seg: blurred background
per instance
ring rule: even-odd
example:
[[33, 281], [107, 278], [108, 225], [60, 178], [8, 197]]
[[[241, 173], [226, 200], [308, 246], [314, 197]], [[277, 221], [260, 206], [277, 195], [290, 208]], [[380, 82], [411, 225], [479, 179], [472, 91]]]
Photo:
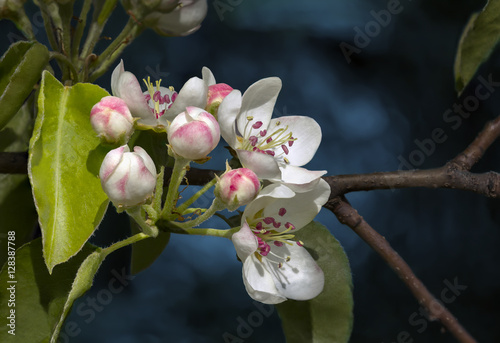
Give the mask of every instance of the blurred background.
[[[163, 38], [148, 29], [122, 55], [126, 68], [140, 79], [148, 76], [179, 89], [190, 76], [201, 76], [201, 67], [208, 66], [218, 80], [243, 91], [260, 78], [279, 76], [284, 83], [273, 115], [307, 115], [316, 119], [323, 129], [323, 140], [315, 158], [306, 166], [312, 169], [327, 169], [329, 175], [430, 168], [441, 166], [467, 146], [487, 121], [497, 116], [500, 108], [500, 90], [494, 87], [489, 99], [472, 104], [464, 101], [482, 83], [478, 76], [500, 81], [498, 51], [483, 65], [460, 99], [454, 90], [453, 63], [460, 35], [471, 13], [482, 8], [486, 1], [460, 1], [400, 0], [389, 17], [383, 17], [389, 2], [369, 0], [336, 1], [262, 0], [208, 0], [209, 13], [200, 30], [189, 37]], [[221, 239], [173, 235], [168, 246], [154, 264], [131, 280], [127, 279], [130, 250], [125, 249], [110, 256], [102, 266], [92, 289], [76, 303], [69, 319], [82, 331], [75, 337], [62, 337], [64, 342], [267, 342], [285, 342], [279, 318], [272, 308], [259, 309], [245, 291], [241, 278], [241, 268], [231, 242]], [[406, 189], [351, 193], [347, 198], [366, 220], [389, 241], [438, 299], [449, 302], [447, 307], [479, 342], [500, 342], [500, 253], [499, 200], [453, 190]], [[354, 286], [354, 324], [351, 342], [399, 342], [398, 337], [408, 337], [400, 342], [455, 342], [438, 324], [426, 321], [417, 302], [391, 269], [358, 237], [326, 210], [322, 210], [317, 219], [329, 228], [343, 246], [350, 260]], [[125, 237], [130, 233], [127, 217], [119, 216], [111, 206], [103, 223], [90, 241], [102, 246], [110, 244], [119, 232]], [[500, 171], [500, 142], [496, 142], [474, 168], [475, 172]], [[122, 9], [118, 7], [105, 32], [108, 37], [115, 37], [128, 18]], [[241, 324], [258, 311], [265, 320], [246, 331], [245, 337], [224, 339], [225, 332], [238, 337]], [[110, 300], [102, 295], [114, 278], [124, 286]], [[220, 168], [227, 155], [222, 143], [217, 157], [203, 168]], [[453, 300], [441, 298], [450, 284], [458, 285]], [[97, 82], [110, 91], [111, 70]], [[440, 128], [445, 134], [437, 142], [432, 133]], [[16, 31], [11, 23], [1, 22], [3, 30]], [[463, 106], [470, 115], [458, 115], [457, 106]], [[102, 299], [95, 308], [91, 306], [92, 299]], [[212, 226], [222, 225], [221, 221], [213, 220]], [[2, 41], [5, 50], [8, 42], [5, 36]], [[42, 30], [36, 35], [44, 40]]]

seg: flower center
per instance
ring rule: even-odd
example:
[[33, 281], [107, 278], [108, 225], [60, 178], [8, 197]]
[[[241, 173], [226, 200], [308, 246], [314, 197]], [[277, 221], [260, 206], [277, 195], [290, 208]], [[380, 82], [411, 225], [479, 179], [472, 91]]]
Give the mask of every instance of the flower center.
[[[291, 258], [290, 256], [281, 256], [271, 251], [271, 244], [280, 248], [283, 244], [292, 245], [294, 243], [300, 246], [304, 246], [301, 241], [293, 241], [294, 235], [290, 233], [295, 227], [291, 222], [282, 223], [279, 218], [286, 214], [286, 208], [281, 208], [278, 213], [278, 219], [271, 217], [263, 217], [263, 213], [264, 209], [262, 209], [255, 214], [253, 218], [248, 218], [247, 221], [258, 242], [258, 250], [254, 253], [260, 262], [269, 255], [271, 255], [275, 258], [267, 260], [271, 263], [277, 264], [280, 269], [285, 262], [289, 262]], [[282, 231], [276, 231], [282, 227], [286, 229]], [[277, 258], [279, 262], [275, 261]]]
[[172, 105], [177, 97], [178, 94], [171, 85], [169, 88], [161, 87], [160, 85], [162, 80], [161, 79], [155, 82], [155, 87], [151, 82], [149, 76], [148, 79], [143, 79], [143, 80], [147, 87], [147, 91], [143, 93], [148, 105], [153, 113], [157, 119], [163, 115]]
[[286, 164], [290, 163], [286, 155], [288, 155], [290, 149], [297, 138], [294, 138], [292, 132], [288, 130], [288, 125], [282, 126], [280, 121], [276, 121], [274, 125], [276, 127], [268, 127], [268, 129], [263, 129], [256, 134], [251, 130], [259, 130], [263, 125], [262, 121], [258, 121], [250, 125], [254, 118], [251, 116], [247, 116], [247, 123], [242, 137], [237, 137], [240, 144], [239, 148], [245, 150], [258, 152], [267, 154], [279, 159], [282, 159]]

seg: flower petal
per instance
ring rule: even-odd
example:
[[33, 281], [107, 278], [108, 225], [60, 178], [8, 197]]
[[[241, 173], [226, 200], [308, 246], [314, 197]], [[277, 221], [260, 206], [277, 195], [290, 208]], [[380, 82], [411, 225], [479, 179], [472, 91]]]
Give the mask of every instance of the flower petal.
[[[302, 166], [309, 162], [313, 157], [317, 150], [321, 142], [322, 134], [319, 124], [312, 118], [304, 116], [286, 116], [283, 117], [272, 119], [269, 126], [274, 128], [278, 122], [280, 127], [283, 128], [288, 125], [288, 132], [292, 132], [293, 138], [296, 138], [292, 146], [287, 146], [288, 153], [286, 157], [289, 161], [291, 165]], [[278, 146], [277, 150], [281, 153], [283, 151]]]
[[[296, 193], [294, 197], [288, 198], [275, 199], [271, 202], [265, 201], [265, 197], [255, 199], [253, 202], [258, 203], [253, 205], [256, 208], [264, 208], [264, 216], [278, 219], [282, 225], [274, 230], [281, 232], [285, 230], [286, 228], [284, 224], [288, 222], [294, 225], [296, 231], [312, 221], [319, 212], [330, 196], [330, 188], [327, 182], [320, 178], [319, 182], [310, 191], [302, 193]], [[280, 213], [283, 208], [287, 211], [284, 214]], [[265, 203], [265, 207], [261, 205]]]
[[112, 94], [115, 96], [120, 97], [119, 92], [118, 85], [118, 81], [121, 75], [124, 71], [124, 64], [122, 59], [120, 62], [115, 68], [112, 73], [111, 80], [111, 84]]
[[237, 142], [235, 128], [236, 122], [235, 124], [236, 116], [238, 115], [241, 105], [242, 98], [239, 90], [234, 90], [226, 96], [219, 106], [217, 116], [221, 132], [221, 135], [224, 139], [231, 147], [235, 147]]
[[237, 149], [236, 151], [240, 160], [241, 164], [246, 168], [250, 169], [261, 179], [272, 179], [281, 180], [281, 172], [277, 163], [275, 159], [271, 156], [264, 153]]
[[172, 105], [159, 119], [160, 123], [166, 126], [166, 122], [167, 120], [171, 121], [179, 114], [184, 111], [185, 111], [186, 107], [191, 106], [202, 108], [205, 108], [207, 99], [207, 87], [204, 81], [197, 77], [193, 77], [188, 80], [180, 90], [176, 99]]
[[282, 175], [282, 182], [286, 183], [291, 189], [297, 192], [302, 192], [307, 191], [312, 189], [317, 182], [317, 180], [327, 172], [326, 170], [320, 171], [312, 171], [304, 168], [291, 165], [280, 164], [280, 168]]
[[[298, 246], [295, 242], [289, 241], [290, 245], [284, 243], [281, 247], [275, 246], [270, 247], [273, 254], [268, 255], [262, 262], [269, 271], [274, 281], [277, 291], [283, 296], [289, 299], [300, 300], [308, 300], [313, 298], [320, 294], [324, 286], [324, 273], [304, 247]], [[285, 262], [274, 255], [286, 258], [288, 255], [290, 258], [289, 262]], [[280, 262], [282, 263], [282, 268], [277, 267]]]
[[267, 269], [264, 266], [253, 254], [250, 257], [246, 259], [243, 265], [243, 279], [246, 290], [251, 298], [260, 302], [268, 304], [279, 304], [287, 299], [279, 293], [276, 287], [274, 279]]
[[251, 255], [257, 250], [258, 246], [258, 242], [255, 235], [254, 235], [249, 226], [245, 221], [240, 230], [232, 235], [232, 241], [235, 247], [238, 256], [243, 263], [250, 255]]
[[133, 117], [140, 117], [139, 123], [146, 125], [156, 125], [156, 118], [147, 104], [146, 100], [136, 77], [131, 72], [125, 71], [120, 74], [120, 75], [115, 84], [115, 89], [112, 93], [117, 93], [119, 97], [123, 99], [127, 105]]
[[[265, 129], [268, 127], [278, 95], [281, 89], [282, 84], [280, 79], [276, 77], [271, 77], [257, 81], [248, 88], [243, 95], [240, 113], [237, 118], [237, 126], [239, 133], [243, 136], [248, 137], [251, 135], [257, 135], [260, 131]], [[262, 122], [262, 126], [258, 129], [253, 129], [252, 125], [258, 121]], [[254, 117], [249, 123], [248, 117]], [[245, 132], [245, 127], [247, 128], [247, 132]]]
[[207, 87], [212, 85], [216, 84], [216, 81], [214, 76], [210, 69], [206, 67], [203, 67], [202, 70], [202, 78], [207, 86]]

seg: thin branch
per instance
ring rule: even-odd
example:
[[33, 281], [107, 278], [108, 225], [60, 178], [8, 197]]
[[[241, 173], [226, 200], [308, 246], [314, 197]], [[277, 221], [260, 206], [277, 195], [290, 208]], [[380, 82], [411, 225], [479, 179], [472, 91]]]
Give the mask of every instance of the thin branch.
[[470, 170], [474, 164], [476, 164], [495, 140], [500, 136], [500, 116], [495, 119], [487, 123], [483, 129], [469, 146], [461, 153], [454, 158], [454, 159], [447, 163], [448, 166], [455, 166], [461, 170]]
[[439, 320], [458, 341], [464, 343], [473, 343], [477, 341], [465, 330], [454, 316], [450, 313], [448, 309], [431, 294], [422, 282], [418, 279], [409, 266], [404, 260], [390, 245], [383, 236], [376, 232], [348, 202], [343, 196], [331, 199], [325, 206], [325, 207], [333, 212], [341, 223], [347, 225], [371, 247], [376, 252], [384, 259], [387, 264], [391, 267], [410, 290], [421, 305], [425, 307], [431, 320]]

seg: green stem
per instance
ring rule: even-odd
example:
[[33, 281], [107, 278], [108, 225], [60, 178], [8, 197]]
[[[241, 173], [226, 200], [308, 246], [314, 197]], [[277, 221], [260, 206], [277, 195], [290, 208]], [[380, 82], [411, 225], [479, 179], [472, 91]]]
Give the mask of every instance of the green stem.
[[105, 257], [116, 250], [134, 243], [139, 241], [151, 237], [141, 232], [124, 240], [117, 242], [106, 248], [101, 251], [102, 256]]
[[214, 199], [211, 206], [202, 214], [195, 218], [195, 219], [180, 223], [175, 222], [177, 226], [181, 228], [188, 228], [196, 226], [200, 224], [208, 219], [214, 215], [214, 213], [225, 208], [225, 205], [222, 204], [218, 198]]
[[155, 192], [152, 204], [153, 209], [157, 212], [155, 213], [160, 213], [161, 211], [161, 206], [163, 190], [164, 178], [164, 173], [165, 167], [161, 165], [161, 169], [160, 172], [157, 177], [157, 180]]
[[236, 227], [228, 230], [215, 229], [209, 228], [182, 228], [170, 225], [165, 226], [167, 227], [161, 227], [166, 231], [172, 233], [178, 234], [197, 235], [206, 236], [221, 237], [231, 239], [233, 234], [239, 231], [240, 227]]
[[158, 229], [155, 225], [151, 225], [144, 219], [141, 208], [138, 206], [134, 208], [126, 210], [127, 214], [129, 214], [137, 223], [145, 234], [151, 237], [157, 237], [158, 233]]
[[79, 19], [76, 25], [72, 44], [72, 50], [71, 52], [73, 63], [78, 63], [78, 57], [81, 40], [83, 35], [86, 24], [87, 18], [88, 13], [92, 4], [92, 0], [85, 0], [82, 7], [80, 14]]
[[47, 10], [43, 3], [43, 1], [40, 1], [39, 3], [41, 7], [41, 12], [44, 23], [44, 25], [49, 42], [50, 45], [53, 51], [60, 51], [56, 38], [54, 34], [54, 30], [52, 26], [52, 22], [47, 12]]
[[165, 203], [163, 210], [161, 212], [160, 218], [168, 219], [172, 213], [178, 198], [178, 189], [185, 175], [187, 170], [186, 170], [191, 161], [180, 157], [175, 159], [175, 161], [171, 176]]
[[86, 72], [83, 64], [87, 63], [87, 58], [92, 52], [96, 44], [100, 37], [100, 35], [104, 27], [99, 25], [95, 22], [92, 22], [88, 34], [81, 52], [79, 61], [81, 73], [83, 73], [81, 78], [85, 77]]
[[101, 62], [97, 66], [91, 73], [90, 78], [91, 83], [101, 76], [108, 70], [110, 66], [114, 64], [116, 60], [127, 46], [142, 32], [143, 28], [138, 26], [134, 21], [130, 20], [129, 21], [120, 34], [106, 49], [99, 57], [98, 62]]
[[55, 59], [65, 64], [69, 69], [73, 75], [75, 83], [77, 80], [78, 82], [78, 73], [76, 69], [69, 58], [65, 55], [61, 53], [53, 51], [51, 52], [50, 53], [50, 59]]
[[217, 182], [217, 178], [214, 178], [196, 193], [194, 194], [180, 206], [176, 210], [182, 215], [185, 210], [192, 204], [202, 195], [210, 189]]

